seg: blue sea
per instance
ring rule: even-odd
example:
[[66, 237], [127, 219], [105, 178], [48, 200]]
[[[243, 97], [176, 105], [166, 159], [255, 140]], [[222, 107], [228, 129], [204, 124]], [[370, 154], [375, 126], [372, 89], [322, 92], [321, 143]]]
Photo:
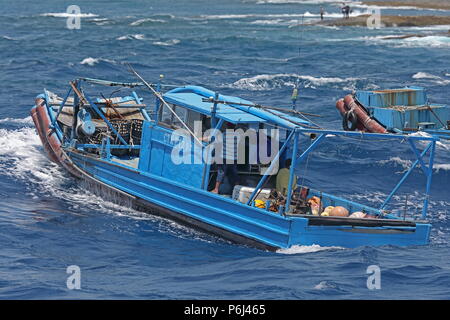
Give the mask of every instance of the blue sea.
[[[236, 95], [264, 105], [289, 106], [293, 85], [300, 84], [298, 110], [323, 115], [313, 119], [326, 128], [341, 129], [341, 119], [335, 108], [335, 101], [354, 90], [392, 88], [414, 85], [426, 87], [431, 102], [450, 104], [450, 38], [438, 35], [449, 30], [450, 26], [411, 28], [406, 27], [371, 29], [363, 27], [326, 27], [313, 25], [319, 18], [320, 5], [325, 7], [327, 20], [340, 18], [341, 1], [251, 0], [168, 0], [0, 1], [0, 299], [450, 299], [450, 142], [438, 142], [428, 219], [433, 223], [430, 246], [404, 248], [392, 246], [349, 249], [335, 247], [299, 246], [276, 252], [267, 252], [231, 243], [160, 218], [149, 216], [92, 195], [67, 173], [46, 158], [29, 114], [34, 98], [45, 88], [60, 95], [66, 93], [68, 81], [80, 76], [125, 81], [136, 81], [127, 71], [126, 63], [130, 63], [149, 81], [156, 81], [162, 73], [165, 83], [202, 85], [224, 94]], [[413, 162], [414, 156], [406, 143], [383, 141], [373, 142], [336, 138], [313, 153], [306, 168], [297, 172], [310, 186], [377, 207]], [[394, 207], [402, 209], [408, 194], [408, 215], [420, 216], [425, 181], [420, 169], [416, 169], [396, 197]], [[382, 9], [381, 14], [420, 15], [449, 15], [450, 11], [421, 10], [416, 8]], [[78, 265], [81, 271], [81, 288], [73, 290], [67, 288], [67, 266]], [[377, 265], [381, 272], [381, 289], [369, 290], [367, 267]], [[80, 29], [67, 29], [68, 5], [79, 5]], [[406, 39], [387, 40], [383, 37], [409, 33], [425, 35]], [[363, 15], [368, 9], [364, 5], [352, 3], [353, 15]], [[151, 105], [155, 100], [147, 93], [141, 93]]]

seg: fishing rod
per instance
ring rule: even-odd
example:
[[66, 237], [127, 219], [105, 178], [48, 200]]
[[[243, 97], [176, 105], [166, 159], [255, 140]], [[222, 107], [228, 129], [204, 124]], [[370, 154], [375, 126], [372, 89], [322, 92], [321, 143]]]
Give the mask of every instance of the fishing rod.
[[[131, 88], [145, 86], [145, 84], [141, 82], [118, 82], [99, 79], [89, 78], [80, 78], [77, 80], [84, 81], [90, 83], [107, 86], [119, 86]], [[173, 85], [166, 85], [161, 84], [161, 87], [172, 88], [176, 88], [181, 86]], [[157, 86], [154, 84], [148, 84], [154, 87]]]
[[[262, 106], [255, 104], [238, 103], [226, 101], [219, 100], [215, 100], [215, 99], [211, 97], [209, 98], [203, 98], [202, 101], [205, 102], [210, 102], [223, 104], [228, 105], [237, 105], [253, 107], [262, 109], [269, 113], [294, 124], [300, 126], [308, 128], [321, 128], [320, 126], [309, 119], [305, 116], [303, 112], [281, 108]], [[279, 111], [277, 110], [285, 112], [292, 112], [299, 115], [307, 120], [308, 122], [313, 124], [315, 126], [312, 126], [290, 119], [273, 111]], [[322, 116], [310, 114], [313, 116], [320, 117]]]
[[150, 84], [146, 82], [144, 78], [137, 73], [132, 66], [128, 62], [127, 66], [129, 67], [129, 71], [135, 75], [135, 76], [141, 80], [145, 87], [147, 87], [164, 105], [164, 106], [168, 108], [171, 112], [185, 128], [202, 147], [204, 145], [203, 144], [191, 130], [185, 123], [176, 113], [169, 104], [165, 101], [160, 92], [156, 91]]
[[[296, 110], [298, 97], [300, 82], [300, 78], [298, 77], [294, 86], [291, 97], [292, 105], [292, 110]], [[304, 15], [303, 13], [302, 18], [301, 29], [299, 37], [299, 49], [298, 47], [299, 62], [301, 59], [301, 44], [303, 36], [303, 29]], [[299, 26], [300, 25], [300, 21], [298, 21]], [[300, 73], [300, 68], [299, 70], [299, 75]]]

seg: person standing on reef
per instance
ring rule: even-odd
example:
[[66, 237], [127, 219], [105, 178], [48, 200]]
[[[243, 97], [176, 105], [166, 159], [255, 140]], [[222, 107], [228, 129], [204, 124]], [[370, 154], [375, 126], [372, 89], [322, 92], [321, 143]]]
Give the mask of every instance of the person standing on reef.
[[345, 8], [345, 15], [346, 19], [349, 19], [350, 17], [350, 12], [351, 10], [349, 5], [346, 5]]
[[343, 15], [344, 20], [346, 17], [346, 7], [345, 3], [342, 3], [341, 11]]
[[320, 10], [320, 15], [322, 22], [324, 18], [324, 14], [325, 12], [323, 7], [321, 7]]

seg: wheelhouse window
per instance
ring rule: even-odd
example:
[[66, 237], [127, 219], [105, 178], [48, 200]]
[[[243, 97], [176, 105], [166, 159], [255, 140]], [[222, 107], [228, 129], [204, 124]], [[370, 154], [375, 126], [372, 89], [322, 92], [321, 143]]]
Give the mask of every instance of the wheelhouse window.
[[175, 113], [178, 117], [175, 116], [173, 112], [169, 110], [166, 106], [161, 106], [159, 118], [162, 125], [167, 126], [173, 129], [185, 128], [182, 122], [188, 126], [191, 131], [194, 131], [196, 122], [201, 123], [202, 127], [202, 133], [210, 128], [210, 117], [207, 116], [192, 110], [187, 109], [178, 105], [170, 104], [170, 106]]

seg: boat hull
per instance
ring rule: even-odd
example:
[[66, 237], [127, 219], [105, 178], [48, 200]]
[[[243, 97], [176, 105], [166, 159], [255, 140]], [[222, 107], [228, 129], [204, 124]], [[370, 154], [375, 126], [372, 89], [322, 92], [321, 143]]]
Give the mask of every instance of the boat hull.
[[401, 246], [420, 245], [427, 245], [431, 226], [426, 223], [404, 222], [397, 220], [368, 219], [353, 223], [345, 218], [341, 219], [309, 217], [301, 216], [282, 216], [242, 204], [205, 191], [193, 189], [187, 186], [176, 185], [163, 178], [144, 173], [74, 151], [68, 151], [75, 164], [82, 166], [87, 178], [125, 193], [132, 198], [132, 206], [136, 209], [168, 218], [207, 232], [212, 233], [234, 242], [240, 243], [267, 250], [275, 250], [281, 248], [288, 248], [294, 245], [312, 245], [346, 247], [395, 245]]
[[55, 115], [53, 111], [47, 107], [43, 99], [38, 98], [36, 101], [36, 105], [31, 109], [30, 114], [35, 125], [36, 130], [39, 136], [44, 149], [45, 153], [50, 160], [60, 165], [70, 172], [73, 175], [79, 178], [82, 176], [82, 172], [74, 166], [71, 160], [64, 151], [62, 147], [62, 142], [58, 134], [57, 123], [52, 129], [52, 119]]

